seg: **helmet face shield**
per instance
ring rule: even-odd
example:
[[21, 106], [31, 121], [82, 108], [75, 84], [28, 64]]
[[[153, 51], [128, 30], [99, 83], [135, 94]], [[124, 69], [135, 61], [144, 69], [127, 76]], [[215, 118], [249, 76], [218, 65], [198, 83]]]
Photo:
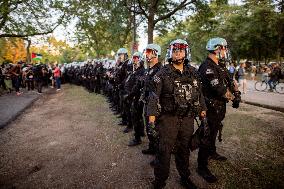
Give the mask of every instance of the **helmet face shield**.
[[230, 52], [227, 46], [217, 45], [215, 49], [218, 50], [218, 53], [216, 54], [218, 59], [225, 61], [230, 61], [231, 57]]
[[[184, 57], [182, 57], [182, 61], [184, 61], [186, 59], [188, 61], [190, 61], [191, 56], [190, 53], [189, 44], [188, 46], [187, 42], [180, 43], [176, 43], [172, 42], [169, 48], [168, 56], [171, 61], [173, 61], [173, 53], [184, 53]], [[177, 60], [180, 62], [181, 62], [181, 60]]]
[[145, 55], [149, 55], [152, 54], [157, 55], [157, 52], [155, 50], [151, 49], [146, 49], [145, 53], [147, 54]]
[[172, 45], [173, 49], [176, 50], [185, 50], [189, 47], [188, 46], [187, 44], [180, 44], [176, 43]]
[[127, 55], [125, 54], [121, 54], [123, 53], [119, 54], [118, 55], [118, 60], [122, 62], [126, 60]]
[[154, 58], [158, 57], [157, 56], [157, 51], [156, 51], [152, 49], [145, 49], [145, 51], [144, 56], [146, 61], [149, 62]]
[[132, 57], [133, 61], [139, 61], [140, 59], [140, 57], [138, 56], [134, 56]]

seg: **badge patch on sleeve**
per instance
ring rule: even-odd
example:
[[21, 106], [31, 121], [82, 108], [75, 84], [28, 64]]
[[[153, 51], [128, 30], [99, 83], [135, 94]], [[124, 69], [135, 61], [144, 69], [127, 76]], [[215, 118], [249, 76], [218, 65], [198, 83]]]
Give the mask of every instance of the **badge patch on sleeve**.
[[159, 78], [156, 74], [153, 78], [154, 82], [156, 83], [160, 83], [161, 81], [160, 76]]
[[212, 86], [215, 86], [219, 84], [219, 83], [218, 79], [215, 79], [210, 82]]
[[207, 69], [206, 72], [206, 74], [213, 74], [214, 73], [212, 69]]

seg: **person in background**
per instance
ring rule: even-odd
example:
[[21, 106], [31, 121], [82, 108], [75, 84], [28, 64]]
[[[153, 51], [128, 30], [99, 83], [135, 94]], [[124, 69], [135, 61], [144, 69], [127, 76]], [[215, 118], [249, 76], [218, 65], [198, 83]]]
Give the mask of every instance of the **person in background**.
[[242, 92], [244, 95], [247, 91], [247, 84], [245, 76], [247, 74], [245, 69], [246, 65], [245, 63], [241, 63], [239, 70], [238, 68], [238, 72], [237, 75], [238, 73], [238, 78], [240, 86], [241, 90], [242, 88]]
[[34, 90], [34, 74], [33, 69], [30, 65], [28, 68], [27, 66], [27, 69], [25, 73], [26, 82], [28, 87], [28, 91], [33, 90]]
[[12, 84], [16, 91], [16, 95], [18, 96], [22, 94], [22, 91], [21, 93], [19, 89], [20, 87], [20, 82], [21, 72], [22, 62], [20, 62], [22, 61], [18, 62], [16, 66], [13, 67], [10, 71], [11, 76], [12, 80]]
[[58, 64], [56, 64], [56, 66], [53, 72], [54, 74], [54, 78], [56, 82], [57, 91], [60, 91], [61, 89], [61, 72], [59, 66], [58, 68]]
[[4, 64], [2, 64], [0, 68], [0, 87], [4, 88], [2, 89], [6, 91], [7, 89], [7, 87], [5, 83], [4, 67]]
[[255, 80], [256, 72], [257, 74], [257, 69], [255, 65], [253, 64], [251, 68], [251, 74], [250, 72], [251, 78], [251, 80]]
[[269, 78], [269, 73], [271, 72], [269, 67], [265, 66], [264, 66], [261, 71], [262, 71], [262, 81], [268, 82]]
[[234, 77], [236, 69], [233, 63], [232, 62], [228, 69], [229, 70], [230, 78], [233, 79], [234, 79]]
[[281, 69], [278, 65], [277, 63], [273, 64], [272, 63], [272, 67], [270, 75], [269, 73], [270, 78], [268, 82], [270, 88], [269, 91], [272, 92], [273, 92], [274, 87], [275, 83], [279, 81], [282, 75], [281, 73]]

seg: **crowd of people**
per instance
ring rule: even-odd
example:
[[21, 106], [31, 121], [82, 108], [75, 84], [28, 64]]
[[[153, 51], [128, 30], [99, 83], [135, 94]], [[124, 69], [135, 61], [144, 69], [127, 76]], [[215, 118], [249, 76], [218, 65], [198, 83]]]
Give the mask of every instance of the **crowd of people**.
[[65, 69], [63, 64], [60, 68], [58, 64], [53, 65], [55, 66], [44, 64], [27, 64], [24, 62], [20, 61], [16, 64], [2, 64], [0, 68], [0, 85], [3, 90], [10, 93], [14, 90], [19, 97], [23, 92], [19, 89], [26, 89], [29, 91], [33, 91], [36, 89], [38, 93], [42, 93], [43, 86], [50, 87], [56, 87], [58, 92], [61, 88], [61, 78], [64, 79], [64, 71]]
[[[194, 151], [196, 144], [199, 148], [197, 173], [209, 183], [217, 182], [217, 178], [208, 168], [208, 158], [224, 162], [227, 158], [217, 153], [216, 148], [216, 139], [219, 131], [219, 140], [221, 140], [222, 121], [226, 112], [226, 103], [232, 101], [233, 108], [238, 108], [241, 98], [237, 83], [231, 77], [225, 65], [228, 60], [228, 49], [226, 40], [222, 38], [213, 38], [208, 41], [206, 48], [209, 54], [198, 70], [190, 65], [190, 49], [188, 43], [182, 39], [178, 39], [171, 42], [167, 51], [168, 56], [166, 65], [160, 62], [161, 48], [158, 44], [148, 44], [143, 53], [135, 52], [132, 57], [128, 56], [127, 48], [120, 48], [117, 52], [117, 58], [116, 65], [112, 67], [107, 67], [99, 61], [89, 61], [84, 65], [67, 66], [66, 71], [66, 80], [72, 84], [84, 86], [91, 93], [104, 94], [110, 102], [110, 107], [121, 119], [120, 125], [125, 126], [124, 133], [134, 131], [133, 139], [129, 142], [128, 146], [136, 146], [141, 144], [141, 138], [147, 135], [149, 148], [142, 150], [142, 154], [155, 156], [150, 164], [154, 169], [155, 179], [152, 184], [154, 189], [163, 188], [169, 175], [171, 154], [174, 154], [177, 169], [180, 175], [182, 185], [187, 188], [197, 188], [190, 178], [189, 161], [190, 149]], [[197, 138], [194, 132], [194, 120], [199, 117], [201, 121]]]
[[259, 78], [263, 81], [266, 81], [269, 85], [269, 92], [273, 92], [274, 86], [281, 79], [283, 79], [283, 73], [282, 73], [280, 65], [277, 63], [272, 63], [269, 65], [264, 65], [257, 67], [254, 64], [250, 65], [249, 69], [247, 69], [247, 63], [244, 61], [239, 63], [241, 64], [237, 67], [232, 63], [228, 68], [228, 70], [232, 79], [236, 79], [239, 85], [239, 87], [243, 94], [247, 93], [247, 79], [254, 80], [252, 81], [256, 80], [256, 78], [257, 74], [261, 74], [261, 78]]

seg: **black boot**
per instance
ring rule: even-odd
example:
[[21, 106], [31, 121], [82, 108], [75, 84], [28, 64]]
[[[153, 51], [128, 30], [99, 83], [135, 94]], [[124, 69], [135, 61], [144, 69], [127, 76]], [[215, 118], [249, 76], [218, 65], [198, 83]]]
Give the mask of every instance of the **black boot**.
[[141, 144], [142, 142], [140, 138], [140, 140], [138, 139], [133, 139], [133, 140], [129, 142], [128, 146], [136, 146]]
[[152, 182], [152, 186], [151, 189], [163, 189], [164, 188], [166, 184], [164, 183], [157, 182], [156, 180]]
[[197, 189], [197, 186], [192, 182], [190, 178], [181, 178], [180, 182], [182, 186], [183, 186], [187, 189]]
[[228, 159], [226, 157], [221, 155], [216, 152], [209, 156], [209, 159], [211, 159], [219, 161], [225, 161]]
[[199, 168], [198, 166], [197, 171], [197, 173], [202, 177], [209, 183], [213, 183], [217, 181], [217, 179], [210, 171], [207, 167], [203, 167]]
[[155, 150], [154, 150], [150, 148], [148, 149], [142, 150], [143, 155], [144, 154], [151, 155], [155, 155], [156, 154]]
[[157, 158], [156, 158], [150, 162], [150, 166], [153, 168], [155, 168], [158, 164], [159, 162]]
[[126, 127], [123, 131], [123, 133], [127, 133], [133, 130], [131, 129], [133, 128], [127, 127]]
[[122, 122], [118, 123], [119, 126], [123, 126], [127, 125], [127, 122], [121, 121]]

